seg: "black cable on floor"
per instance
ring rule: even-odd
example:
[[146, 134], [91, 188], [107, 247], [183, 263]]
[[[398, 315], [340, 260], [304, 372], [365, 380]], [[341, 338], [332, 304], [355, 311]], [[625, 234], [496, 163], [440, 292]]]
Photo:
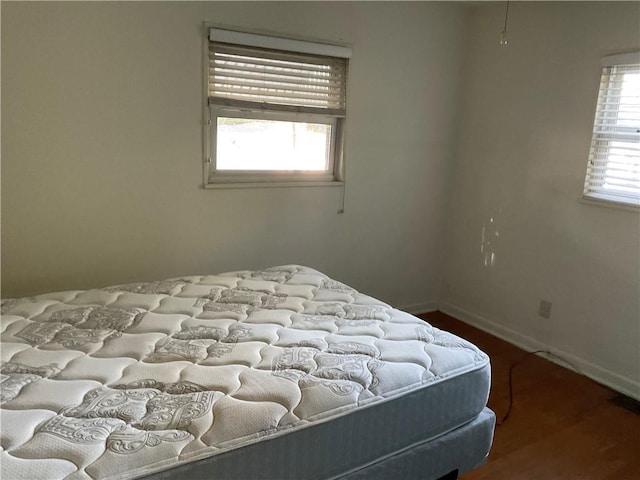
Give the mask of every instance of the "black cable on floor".
[[581, 374], [580, 370], [567, 360], [546, 350], [538, 350], [529, 352], [524, 356], [511, 364], [509, 371], [509, 379], [508, 383], [509, 387], [509, 400], [507, 412], [505, 414], [495, 425], [498, 427], [505, 423], [509, 417], [513, 406], [513, 374], [514, 368], [526, 360], [532, 355], [543, 354], [557, 359], [569, 366], [574, 372]]

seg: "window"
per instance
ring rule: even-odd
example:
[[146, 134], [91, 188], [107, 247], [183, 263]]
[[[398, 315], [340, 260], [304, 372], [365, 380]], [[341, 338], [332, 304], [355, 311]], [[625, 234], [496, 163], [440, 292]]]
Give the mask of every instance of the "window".
[[640, 52], [608, 56], [603, 59], [603, 66], [584, 191], [585, 198], [627, 205], [640, 206]]
[[208, 153], [205, 171], [205, 186], [232, 185], [237, 186], [270, 185], [341, 185], [343, 178], [343, 150], [346, 103], [347, 62], [351, 51], [346, 47], [261, 35], [216, 28], [210, 28], [208, 43], [208, 72], [207, 76], [209, 127]]

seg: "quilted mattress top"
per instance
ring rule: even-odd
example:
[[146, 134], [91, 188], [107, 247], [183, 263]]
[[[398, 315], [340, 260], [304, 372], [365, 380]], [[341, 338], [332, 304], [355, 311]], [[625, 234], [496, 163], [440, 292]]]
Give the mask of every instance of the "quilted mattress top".
[[312, 425], [484, 366], [489, 359], [472, 344], [359, 292], [310, 268], [291, 265], [256, 271], [242, 271], [80, 291], [71, 291], [3, 301], [1, 327], [1, 438], [0, 461], [2, 478], [63, 479], [134, 478]]

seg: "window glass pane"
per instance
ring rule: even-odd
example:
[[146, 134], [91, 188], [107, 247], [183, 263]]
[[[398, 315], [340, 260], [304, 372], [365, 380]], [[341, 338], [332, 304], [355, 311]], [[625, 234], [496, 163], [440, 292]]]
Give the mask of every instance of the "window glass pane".
[[627, 73], [622, 76], [622, 80], [620, 92], [621, 99], [624, 99], [624, 106], [618, 110], [617, 121], [617, 125], [624, 126], [638, 127], [640, 120], [640, 96], [638, 96], [640, 92], [640, 73]]
[[223, 117], [218, 117], [217, 128], [216, 166], [218, 170], [247, 170], [312, 171], [327, 171], [329, 167], [331, 132], [330, 124]]
[[609, 146], [608, 157], [604, 178], [603, 188], [608, 189], [632, 193], [640, 191], [640, 177], [636, 163], [629, 155], [628, 143], [612, 141]]

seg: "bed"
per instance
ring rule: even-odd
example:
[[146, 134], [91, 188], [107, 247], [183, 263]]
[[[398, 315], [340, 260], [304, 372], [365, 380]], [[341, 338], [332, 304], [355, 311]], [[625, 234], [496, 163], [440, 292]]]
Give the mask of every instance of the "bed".
[[290, 264], [261, 270], [186, 277], [82, 291], [70, 291], [2, 301], [0, 473], [3, 479], [287, 479], [454, 478], [484, 462], [491, 446], [496, 417], [486, 406], [490, 383], [490, 364], [487, 355], [468, 342], [307, 267]]

